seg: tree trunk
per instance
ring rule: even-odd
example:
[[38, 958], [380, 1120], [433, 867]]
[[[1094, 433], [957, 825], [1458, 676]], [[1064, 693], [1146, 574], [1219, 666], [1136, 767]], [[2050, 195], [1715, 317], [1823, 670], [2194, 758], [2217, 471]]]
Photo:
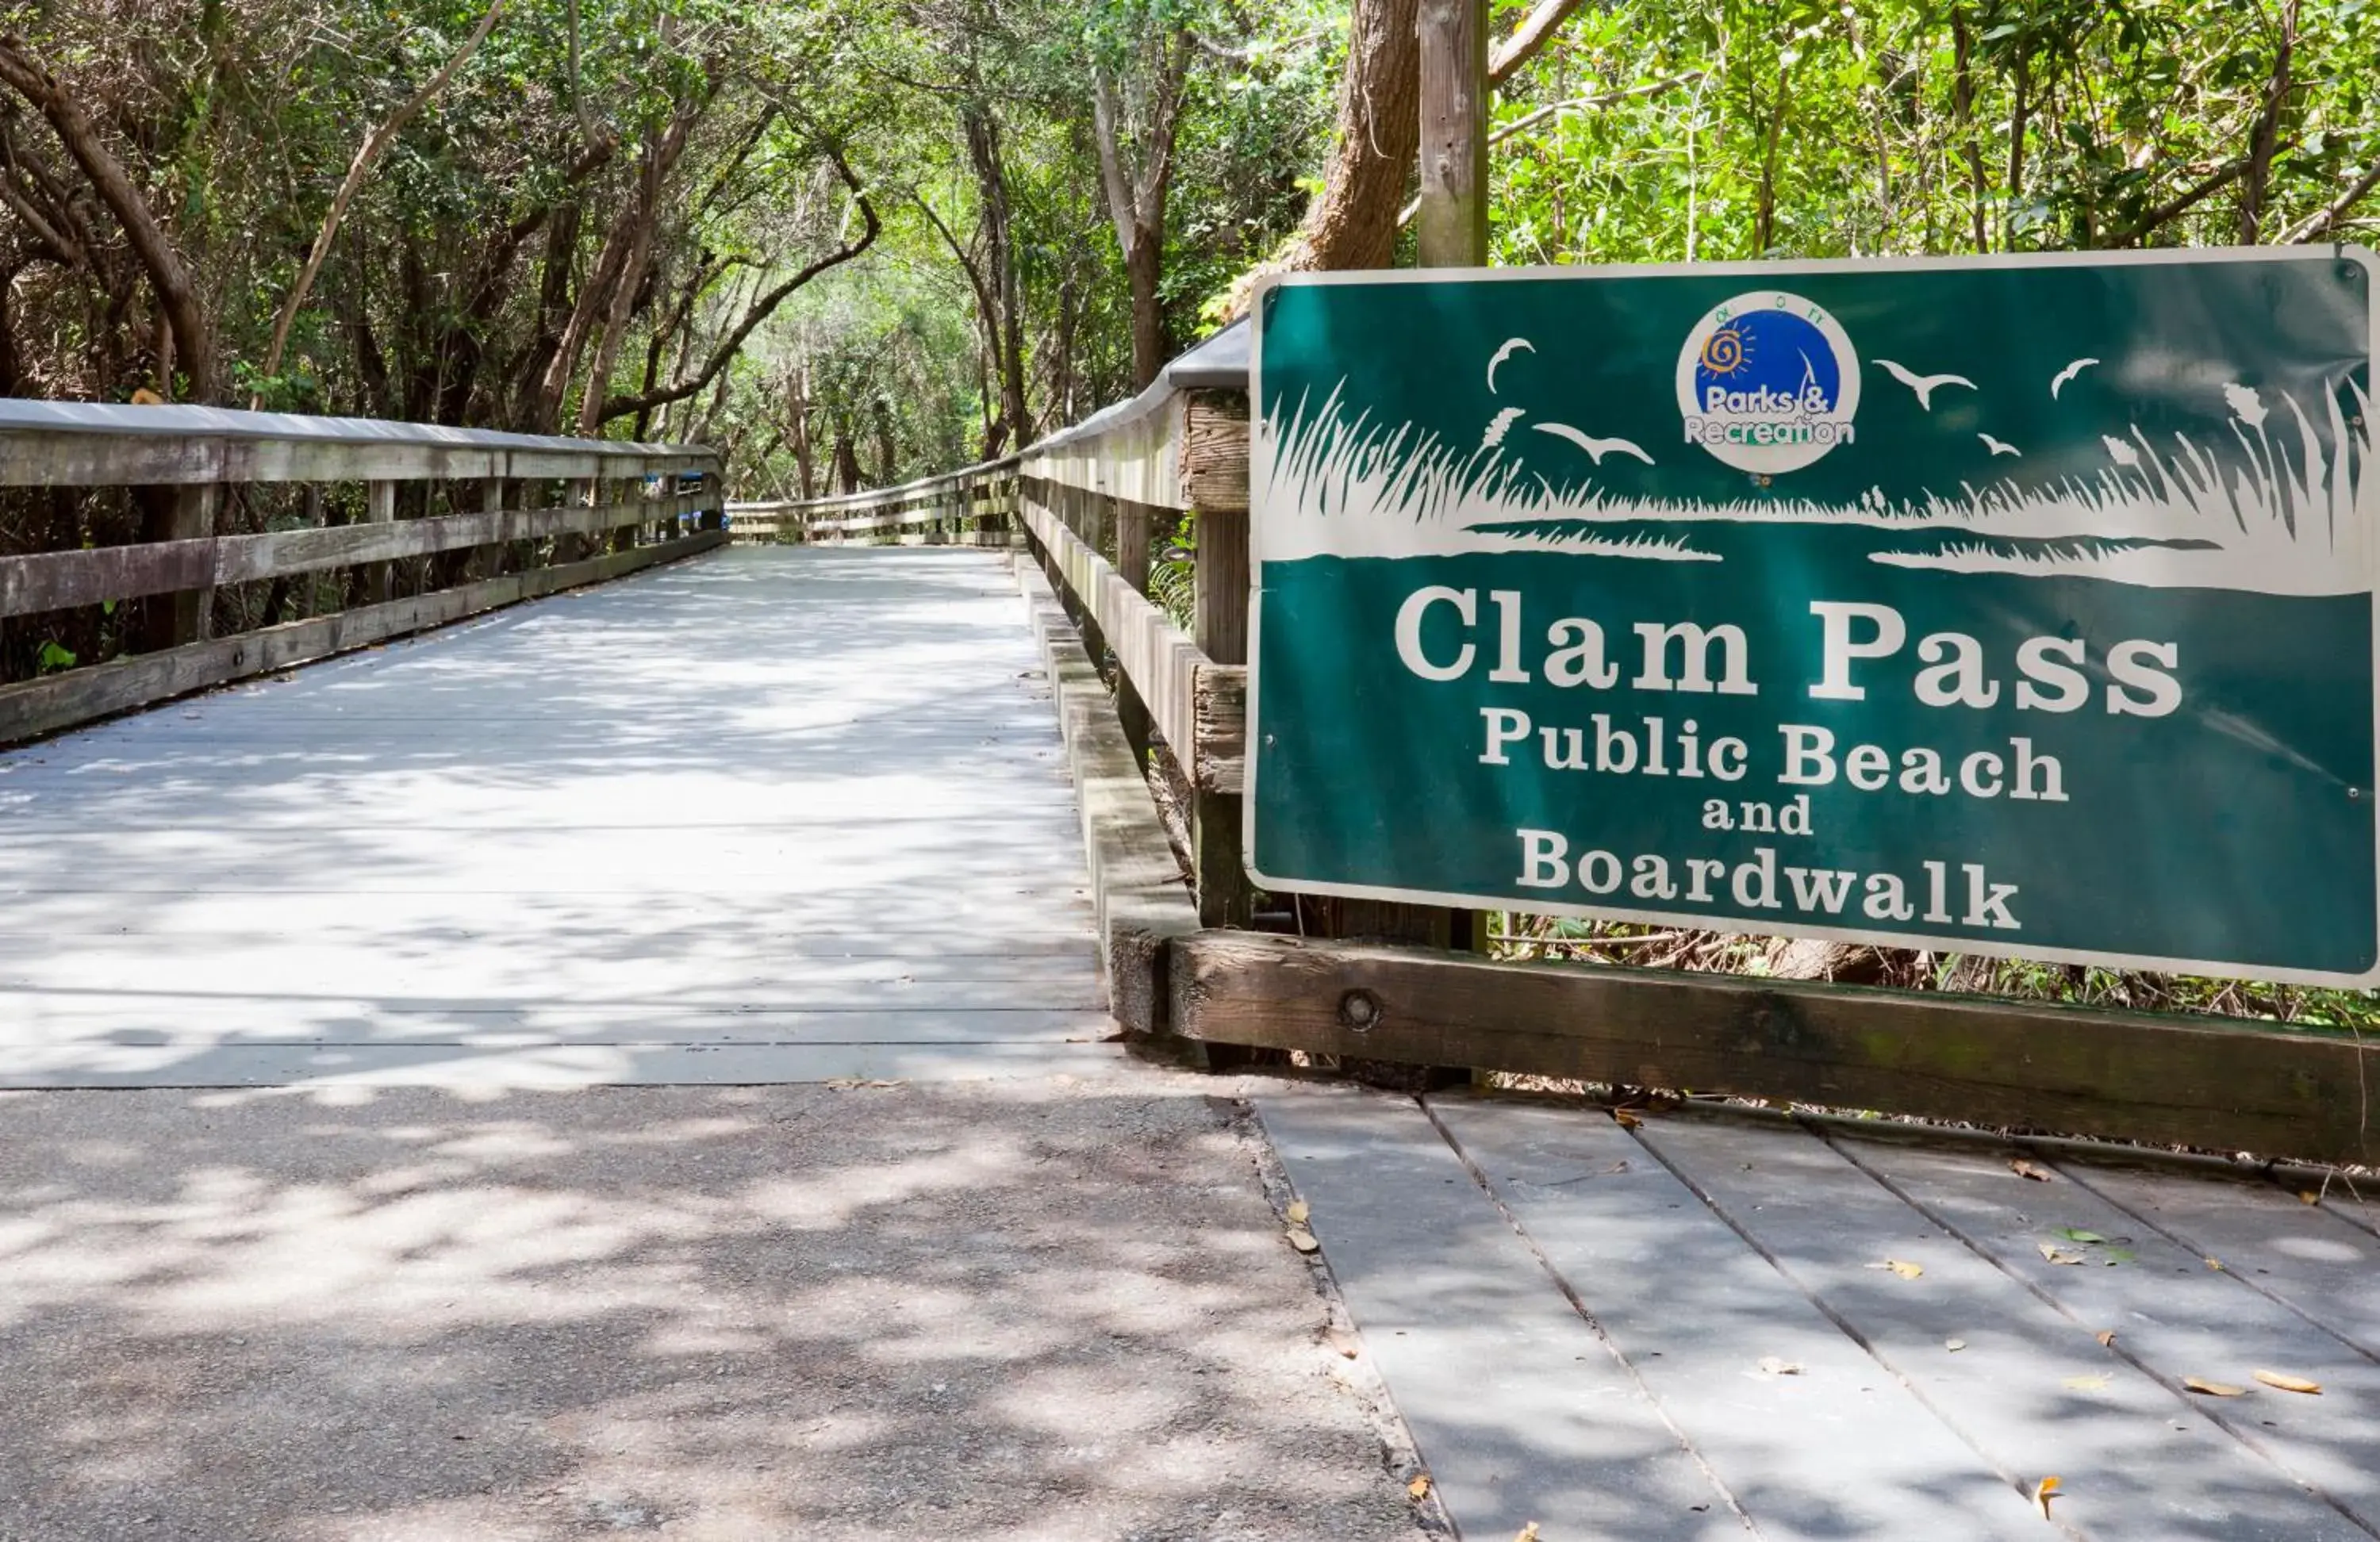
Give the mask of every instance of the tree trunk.
[[[18, 38], [0, 38], [0, 79], [41, 111], [125, 234], [170, 325], [192, 400], [211, 400], [214, 390], [215, 338], [195, 287], [174, 246], [120, 163], [115, 160], [81, 108]], [[170, 377], [158, 382], [162, 391], [170, 397], [173, 384]]]
[[878, 487], [894, 486], [896, 454], [894, 425], [889, 401], [880, 395], [872, 404], [871, 415], [877, 461], [875, 476]]
[[2284, 0], [2273, 67], [2265, 103], [2252, 129], [2248, 155], [2240, 178], [2239, 241], [2245, 246], [2259, 242], [2272, 163], [2278, 148], [2282, 117], [2288, 105], [2292, 81], [2293, 51], [2298, 18], [2298, 0]]
[[1303, 230], [1282, 264], [1289, 271], [1330, 271], [1387, 267], [1393, 255], [1398, 216], [1415, 166], [1419, 138], [1417, 0], [1355, 0], [1325, 189], [1309, 210]]
[[1029, 442], [1034, 432], [1026, 398], [1023, 335], [1023, 307], [1011, 236], [1012, 214], [998, 124], [986, 104], [972, 100], [962, 108], [962, 122], [982, 202], [988, 276], [1000, 313], [995, 320], [1002, 344], [997, 361], [1002, 416], [1009, 435], [1019, 444]]

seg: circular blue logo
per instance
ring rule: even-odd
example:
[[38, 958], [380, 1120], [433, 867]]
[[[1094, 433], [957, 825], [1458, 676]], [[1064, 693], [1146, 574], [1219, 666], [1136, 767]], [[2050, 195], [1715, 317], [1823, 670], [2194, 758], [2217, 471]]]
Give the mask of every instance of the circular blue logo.
[[1799, 296], [1777, 290], [1742, 294], [1712, 310], [1690, 334], [1680, 355], [1677, 384], [1686, 438], [1729, 466], [1761, 474], [1789, 471], [1813, 463], [1840, 443], [1851, 443], [1859, 391], [1858, 363], [1846, 334], [1830, 314]]

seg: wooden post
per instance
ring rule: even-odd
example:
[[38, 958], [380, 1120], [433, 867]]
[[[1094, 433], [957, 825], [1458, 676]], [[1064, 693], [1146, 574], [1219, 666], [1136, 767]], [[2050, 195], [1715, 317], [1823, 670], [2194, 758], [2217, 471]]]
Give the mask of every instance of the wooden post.
[[[1207, 657], [1217, 664], [1244, 665], [1247, 661], [1250, 574], [1245, 408], [1236, 398], [1195, 393], [1185, 407], [1183, 480], [1194, 502], [1195, 532], [1193, 640]], [[1242, 854], [1243, 822], [1241, 795], [1193, 785], [1191, 832], [1200, 922], [1207, 927], [1245, 927], [1250, 923], [1254, 901]], [[1196, 747], [1178, 746], [1173, 748], [1195, 775]]]
[[[466, 558], [461, 576], [465, 582], [474, 581], [494, 576], [502, 567], [502, 543], [491, 542], [471, 549]], [[509, 484], [507, 479], [492, 475], [481, 481], [481, 507], [484, 512], [500, 513], [506, 505]]]
[[[392, 480], [374, 480], [368, 483], [366, 523], [394, 522], [395, 516], [396, 483]], [[364, 565], [364, 600], [366, 603], [382, 603], [392, 598], [393, 563], [384, 561]]]
[[[142, 539], [149, 542], [212, 537], [223, 492], [217, 484], [196, 483], [142, 488], [136, 496], [142, 511]], [[140, 650], [145, 651], [205, 640], [212, 636], [213, 588], [208, 587], [159, 597], [144, 604]]]
[[1487, 0], [1419, 0], [1420, 197], [1415, 225], [1420, 267], [1484, 266], [1488, 258], [1487, 102]]
[[[1118, 501], [1115, 513], [1116, 570], [1135, 593], [1147, 595], [1150, 567], [1151, 521], [1148, 506], [1135, 503]], [[1116, 709], [1125, 737], [1138, 763], [1146, 764], [1151, 735], [1151, 722], [1148, 708], [1128, 676], [1121, 670], [1117, 671]], [[1173, 747], [1177, 758], [1193, 747]]]

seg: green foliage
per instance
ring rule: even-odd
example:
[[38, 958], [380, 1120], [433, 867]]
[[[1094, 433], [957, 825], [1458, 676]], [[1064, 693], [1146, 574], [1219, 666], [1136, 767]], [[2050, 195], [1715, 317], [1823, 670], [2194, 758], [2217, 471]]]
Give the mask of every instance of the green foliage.
[[[1630, 0], [1607, 11], [1585, 9], [1499, 101], [1493, 172], [1499, 261], [1551, 262], [1882, 255], [2231, 242], [2244, 238], [2250, 189], [2263, 201], [2255, 239], [2298, 235], [2380, 157], [2380, 133], [2367, 89], [2380, 49], [2362, 0], [2278, 9], [2189, 0], [1859, 0], [1839, 6], [1810, 0]], [[2273, 96], [2285, 17], [2296, 17], [2268, 165], [2257, 170], [2256, 125]]]

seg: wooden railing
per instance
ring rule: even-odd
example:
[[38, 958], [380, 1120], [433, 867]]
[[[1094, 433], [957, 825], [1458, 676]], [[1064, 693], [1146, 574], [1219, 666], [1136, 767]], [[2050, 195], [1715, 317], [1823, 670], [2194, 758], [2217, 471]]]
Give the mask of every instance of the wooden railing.
[[[551, 592], [620, 576], [723, 543], [718, 457], [706, 448], [544, 437], [360, 419], [322, 419], [180, 407], [122, 407], [0, 401], [0, 488], [130, 489], [147, 512], [143, 541], [0, 557], [0, 623], [81, 607], [165, 598], [144, 650], [0, 686], [0, 743], [21, 741], [168, 698], [373, 643]], [[325, 574], [338, 581], [310, 587], [335, 599], [308, 616], [215, 637], [216, 590], [223, 586]], [[285, 528], [224, 529], [225, 507], [275, 485], [293, 511]]]
[[[916, 486], [1014, 489], [1030, 564], [1019, 572], [1052, 682], [1083, 808], [1087, 851], [1114, 1014], [1129, 1031], [1225, 1064], [1254, 1050], [1416, 1066], [1428, 1080], [1494, 1070], [1611, 1086], [1649, 1087], [2317, 1160], [2372, 1162], [2370, 1084], [2380, 1079], [2379, 1049], [2344, 1033], [2231, 1019], [2116, 1012], [1932, 991], [1900, 991], [1704, 973], [1488, 959], [1460, 912], [1316, 899], [1259, 912], [1240, 853], [1250, 571], [1245, 354], [1229, 334], [1177, 360], [1150, 392], [1014, 457]], [[1188, 513], [1194, 524], [1195, 597], [1186, 629], [1148, 597], [1152, 539]], [[1170, 833], [1151, 785], [1187, 808], [1187, 831]], [[786, 511], [816, 531], [837, 518], [813, 504]]]
[[1015, 504], [1014, 467], [1014, 458], [894, 487], [801, 503], [789, 501], [731, 503], [725, 506], [731, 538], [745, 542], [1010, 545]]

